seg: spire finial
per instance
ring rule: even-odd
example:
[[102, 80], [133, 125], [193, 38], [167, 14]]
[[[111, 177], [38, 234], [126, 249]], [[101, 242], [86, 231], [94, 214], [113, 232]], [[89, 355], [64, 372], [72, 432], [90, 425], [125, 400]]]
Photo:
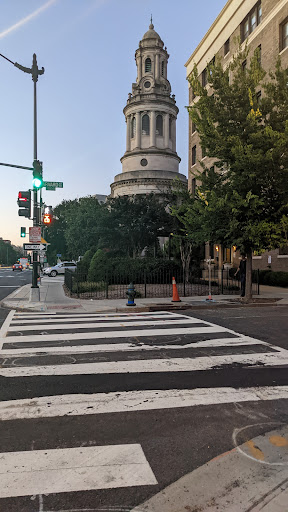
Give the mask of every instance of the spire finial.
[[151, 25], [153, 22], [152, 17], [152, 13], [151, 16]]
[[151, 15], [151, 19], [150, 22], [151, 20], [149, 27], [150, 31], [152, 29], [154, 29], [154, 27], [152, 17], [152, 13]]

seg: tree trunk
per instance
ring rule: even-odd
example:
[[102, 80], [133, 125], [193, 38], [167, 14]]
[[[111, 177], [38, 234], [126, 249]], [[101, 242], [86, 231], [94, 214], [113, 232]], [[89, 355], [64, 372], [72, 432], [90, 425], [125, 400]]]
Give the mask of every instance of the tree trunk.
[[246, 271], [246, 277], [245, 296], [245, 301], [249, 302], [250, 301], [252, 300], [252, 251], [250, 248], [247, 252]]
[[182, 265], [183, 270], [184, 274], [185, 283], [188, 283], [189, 277], [189, 271], [190, 263], [192, 255], [192, 244], [182, 240], [180, 242], [180, 250]]

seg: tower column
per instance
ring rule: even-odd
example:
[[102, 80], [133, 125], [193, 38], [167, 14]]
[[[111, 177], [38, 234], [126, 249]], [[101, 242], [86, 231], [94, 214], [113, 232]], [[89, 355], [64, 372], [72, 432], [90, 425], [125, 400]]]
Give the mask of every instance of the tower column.
[[160, 66], [159, 63], [159, 53], [156, 53], [155, 68], [155, 78], [158, 79], [159, 79]]
[[171, 131], [172, 146], [172, 150], [176, 152], [176, 120], [173, 116], [172, 120]]
[[126, 119], [126, 151], [130, 151], [131, 147], [131, 115], [128, 115]]
[[150, 116], [150, 147], [155, 147], [156, 145], [156, 113], [155, 111], [151, 111]]
[[140, 112], [137, 112], [135, 116], [136, 118], [136, 147], [139, 148], [141, 147], [141, 116]]
[[141, 80], [142, 76], [142, 55], [139, 56], [138, 67], [138, 80]]
[[167, 148], [169, 147], [169, 114], [165, 114], [164, 119], [164, 147]]

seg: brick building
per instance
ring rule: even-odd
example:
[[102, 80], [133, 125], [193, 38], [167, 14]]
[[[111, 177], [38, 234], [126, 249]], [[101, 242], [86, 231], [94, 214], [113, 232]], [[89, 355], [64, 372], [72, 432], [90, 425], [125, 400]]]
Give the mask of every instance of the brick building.
[[[207, 64], [211, 62], [216, 54], [222, 58], [224, 67], [230, 62], [238, 45], [237, 39], [240, 39], [243, 45], [248, 41], [251, 56], [255, 49], [259, 47], [262, 67], [267, 71], [274, 69], [277, 58], [280, 54], [283, 68], [288, 66], [288, 0], [229, 0], [226, 4], [185, 65], [188, 78], [196, 63], [199, 74], [199, 78], [205, 87], [207, 80]], [[190, 119], [189, 124], [189, 156], [188, 183], [189, 189], [194, 192], [196, 185], [195, 173], [201, 169], [199, 163], [202, 159], [208, 169], [213, 165], [213, 160], [205, 156], [200, 144], [199, 136], [194, 125]], [[255, 255], [253, 259], [253, 268], [280, 270], [288, 270], [288, 250], [277, 250]], [[233, 247], [222, 248], [218, 246], [210, 247], [206, 243], [206, 257], [212, 256], [220, 264], [234, 265], [238, 264], [238, 255]], [[189, 85], [189, 106], [194, 102], [193, 92]]]

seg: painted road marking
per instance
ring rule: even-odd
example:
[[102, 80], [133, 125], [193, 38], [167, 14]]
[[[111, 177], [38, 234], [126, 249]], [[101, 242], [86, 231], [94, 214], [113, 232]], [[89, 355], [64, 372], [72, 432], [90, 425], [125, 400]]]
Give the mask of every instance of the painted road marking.
[[154, 485], [158, 483], [140, 445], [136, 444], [72, 448], [1, 453], [0, 458], [1, 463], [0, 470], [1, 481], [0, 498], [79, 491], [149, 485]]
[[[69, 317], [61, 318], [63, 317], [44, 318], [42, 319], [45, 324], [39, 323], [39, 319], [24, 319], [14, 318], [10, 325], [12, 326], [16, 323], [20, 323], [24, 325], [28, 324], [29, 325], [37, 324], [37, 326], [55, 324], [65, 321], [70, 322], [74, 324], [74, 322], [91, 322], [91, 318], [93, 318], [93, 315], [85, 316], [80, 315], [75, 317], [70, 315]], [[149, 318], [150, 321], [155, 320], [159, 321], [165, 319], [171, 319], [171, 315], [152, 315]], [[139, 316], [133, 315], [125, 318], [127, 321], [127, 325], [134, 325], [129, 320], [138, 320], [139, 324], [140, 322]], [[103, 318], [97, 318], [97, 323], [99, 323], [99, 326], [105, 325], [102, 321], [107, 320], [104, 316]], [[115, 317], [115, 322], [111, 325], [116, 325], [120, 318]], [[123, 325], [123, 321], [121, 317], [121, 325]], [[179, 320], [181, 320], [181, 316], [179, 316]], [[75, 328], [79, 325], [75, 324]], [[200, 319], [196, 322], [199, 323]], [[174, 319], [173, 323], [176, 321]], [[145, 325], [143, 321], [141, 322]], [[182, 321], [183, 324], [183, 318]], [[120, 323], [117, 324], [120, 325]]]
[[123, 331], [81, 332], [76, 333], [44, 334], [30, 335], [26, 337], [24, 336], [9, 336], [9, 338], [4, 338], [0, 339], [0, 350], [2, 347], [3, 343], [39, 342], [61, 341], [86, 340], [112, 338], [123, 338], [125, 339], [135, 337], [162, 336], [177, 336], [193, 334], [218, 334], [225, 333], [229, 333], [238, 338], [241, 336], [232, 330], [231, 330], [220, 327], [190, 327], [183, 328], [179, 327], [175, 329], [171, 327], [170, 329], [147, 329]]
[[[132, 316], [142, 317], [154, 315], [150, 312], [132, 313], [96, 313], [80, 312], [66, 313], [62, 311], [61, 313], [51, 312], [18, 312], [16, 313], [15, 317], [19, 318], [23, 318], [27, 317], [27, 318], [51, 316], [55, 315], [58, 317], [64, 317], [71, 318], [79, 316], [92, 316], [96, 318], [100, 318], [113, 317], [117, 318], [120, 317], [125, 317], [129, 318]], [[171, 312], [162, 311], [155, 313], [158, 316], [162, 316], [166, 315], [173, 316], [182, 317], [182, 314]]]
[[0, 347], [1, 345], [1, 338], [3, 338], [6, 336], [9, 326], [10, 323], [12, 319], [15, 312], [15, 310], [11, 310], [8, 314], [2, 325], [0, 329]]
[[222, 404], [226, 403], [266, 401], [284, 399], [288, 399], [288, 386], [265, 386], [257, 388], [242, 388], [236, 389], [231, 387], [223, 388], [210, 388], [159, 390], [151, 390], [86, 394], [61, 395], [6, 401], [0, 403], [0, 420], [4, 421], [40, 418], [90, 415], [164, 409], [190, 407], [205, 405]]
[[253, 354], [240, 354], [219, 356], [199, 357], [195, 359], [189, 358], [175, 358], [152, 360], [154, 359], [144, 360], [118, 361], [62, 365], [48, 365], [33, 367], [13, 367], [0, 369], [0, 375], [4, 377], [54, 376], [67, 375], [88, 375], [136, 373], [180, 372], [203, 371], [210, 370], [225, 365], [231, 365], [238, 363], [245, 365], [277, 366], [288, 364], [288, 356], [282, 352], [277, 353], [261, 354], [257, 353]]
[[[57, 324], [54, 320], [53, 325], [49, 325], [39, 323], [36, 325], [29, 325], [19, 326], [11, 325], [8, 332], [13, 332], [21, 330], [21, 332], [30, 331], [39, 331], [42, 327], [48, 330], [65, 330], [73, 328], [77, 329], [100, 328], [106, 329], [108, 328], [123, 327], [152, 326], [163, 323], [163, 319], [156, 319], [154, 320], [142, 320], [125, 322], [125, 320], [121, 320], [120, 322], [103, 322], [101, 323], [97, 322], [93, 322], [81, 324], [75, 324], [61, 323]], [[176, 320], [166, 320], [164, 325], [183, 325], [183, 323], [188, 324], [207, 324], [207, 323], [194, 318], [190, 318], [189, 320], [184, 319]]]
[[[259, 345], [271, 347], [271, 345], [265, 342], [261, 342], [258, 340], [243, 336], [242, 338], [218, 338], [191, 343], [188, 342], [184, 345], [171, 344], [163, 345], [154, 345], [144, 344], [143, 342], [133, 345], [132, 342], [119, 344], [88, 345], [60, 346], [27, 348], [17, 348], [17, 344], [15, 342], [15, 348], [9, 349], [2, 349], [0, 356], [13, 357], [19, 355], [27, 357], [42, 353], [55, 355], [60, 354], [98, 353], [105, 352], [119, 352], [148, 351], [183, 350], [190, 348], [195, 349], [200, 348], [233, 347]], [[9, 337], [5, 341], [11, 342]], [[278, 348], [273, 346], [276, 350]]]

